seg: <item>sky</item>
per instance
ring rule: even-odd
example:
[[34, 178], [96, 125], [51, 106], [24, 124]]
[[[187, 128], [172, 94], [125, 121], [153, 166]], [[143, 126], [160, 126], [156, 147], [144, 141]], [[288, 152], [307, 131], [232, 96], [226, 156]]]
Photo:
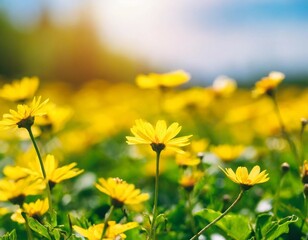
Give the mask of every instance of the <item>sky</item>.
[[242, 81], [253, 76], [262, 77], [272, 71], [283, 71], [287, 76], [308, 75], [308, 0], [302, 0], [196, 0], [64, 0], [29, 0], [25, 1], [11, 0], [1, 0], [0, 5], [18, 25], [30, 25], [34, 23], [42, 8], [47, 8], [53, 17], [55, 22], [59, 24], [69, 24], [77, 20], [79, 9], [86, 9], [90, 12], [100, 37], [105, 42], [115, 51], [128, 55], [134, 59], [147, 63], [155, 69], [166, 71], [181, 69], [188, 71], [202, 81], [211, 81], [219, 75], [226, 75]]

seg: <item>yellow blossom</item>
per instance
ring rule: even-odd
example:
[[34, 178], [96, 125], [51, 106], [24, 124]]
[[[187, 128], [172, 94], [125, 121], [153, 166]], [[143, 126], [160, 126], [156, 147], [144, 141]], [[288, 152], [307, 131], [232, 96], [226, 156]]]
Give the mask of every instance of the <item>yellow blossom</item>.
[[3, 115], [3, 119], [4, 120], [0, 121], [0, 126], [5, 129], [23, 128], [27, 128], [32, 126], [34, 122], [34, 118], [37, 116], [41, 116], [46, 114], [46, 112], [44, 108], [46, 104], [48, 101], [48, 99], [41, 103], [41, 97], [36, 98], [35, 96], [34, 98], [30, 105], [23, 104], [19, 104], [17, 107], [17, 111], [11, 109], [9, 113]]
[[[56, 160], [54, 156], [50, 154], [48, 154], [45, 159], [44, 161], [44, 165], [46, 173], [46, 178], [48, 181], [51, 187], [52, 187], [56, 184], [68, 179], [72, 178], [82, 173], [84, 171], [77, 168], [73, 168], [78, 164], [74, 162], [67, 165], [65, 165], [61, 167], [57, 166], [59, 165], [58, 160]], [[39, 176], [43, 177], [42, 176], [41, 169], [39, 163], [37, 159], [34, 160], [28, 163], [29, 168], [24, 168], [23, 170], [30, 175]]]
[[[106, 240], [112, 240], [123, 239], [127, 238], [124, 232], [137, 227], [139, 223], [135, 222], [129, 222], [125, 224], [118, 224], [114, 221], [109, 221], [108, 224], [107, 230], [105, 236], [101, 239]], [[100, 240], [104, 226], [104, 224], [96, 224], [98, 225], [93, 225], [91, 226], [87, 229], [82, 228], [78, 226], [74, 225], [73, 228], [77, 233], [83, 236], [89, 240]]]
[[29, 195], [33, 195], [40, 194], [45, 188], [45, 184], [43, 180], [44, 179], [39, 178], [27, 177], [28, 178], [23, 178], [16, 181], [8, 179], [1, 179], [0, 182], [0, 201], [9, 201], [15, 204], [19, 204], [23, 203], [24, 198]]
[[225, 97], [229, 96], [236, 90], [237, 86], [237, 84], [235, 80], [226, 76], [218, 76], [214, 81], [212, 87], [212, 89], [217, 96], [221, 96]]
[[110, 196], [112, 203], [115, 207], [121, 207], [124, 205], [136, 205], [141, 203], [149, 199], [149, 194], [145, 193], [141, 193], [140, 189], [136, 189], [134, 185], [133, 184], [129, 184], [121, 179], [117, 178], [108, 178], [107, 180], [101, 177], [95, 185], [96, 188], [100, 191]]
[[42, 116], [37, 117], [36, 122], [36, 124], [42, 128], [44, 134], [44, 130], [48, 130], [52, 132], [57, 132], [62, 129], [67, 121], [71, 118], [72, 114], [72, 109], [68, 107], [58, 107], [54, 104], [50, 103], [46, 105], [46, 114]]
[[198, 165], [201, 161], [196, 155], [191, 155], [193, 154], [187, 152], [183, 154], [177, 154], [176, 157], [176, 161], [177, 165], [182, 166], [194, 166]]
[[197, 154], [201, 152], [204, 152], [207, 148], [209, 144], [209, 140], [205, 139], [200, 139], [198, 140], [194, 140], [192, 141], [190, 146], [191, 152]]
[[186, 173], [184, 173], [181, 177], [179, 181], [179, 183], [182, 187], [188, 191], [191, 191], [198, 181], [203, 177], [204, 173], [198, 170], [194, 170], [194, 171]]
[[263, 77], [260, 81], [256, 82], [255, 87], [252, 93], [254, 94], [252, 95], [256, 97], [265, 94], [270, 94], [280, 83], [285, 77], [285, 75], [283, 73], [279, 72], [270, 72], [268, 76], [267, 77]]
[[174, 122], [167, 129], [167, 123], [163, 120], [159, 120], [156, 124], [155, 128], [149, 123], [140, 119], [136, 121], [136, 125], [131, 128], [131, 131], [135, 137], [127, 136], [127, 142], [129, 145], [140, 144], [149, 144], [155, 152], [169, 149], [179, 153], [185, 152], [179, 148], [190, 144], [189, 139], [192, 135], [174, 138], [180, 132], [181, 128], [178, 123]]
[[21, 213], [24, 212], [29, 216], [35, 218], [39, 218], [45, 214], [48, 211], [49, 207], [48, 199], [47, 198], [43, 199], [44, 200], [39, 199], [34, 202], [26, 203], [23, 204], [22, 208], [19, 208], [11, 217], [12, 220], [17, 222], [20, 223], [25, 223], [25, 219], [23, 217]]
[[37, 77], [33, 77], [29, 78], [30, 77], [25, 77], [20, 80], [16, 80], [14, 81], [10, 84], [5, 84], [1, 90], [0, 88], [0, 97], [1, 97], [7, 100], [15, 102], [23, 102], [32, 98], [34, 95], [39, 85], [39, 80]]
[[189, 81], [190, 79], [190, 75], [184, 71], [183, 70], [180, 70], [163, 74], [151, 73], [147, 75], [138, 75], [136, 79], [136, 82], [139, 87], [144, 88], [149, 88], [170, 87], [175, 87], [183, 84]]
[[261, 172], [260, 173], [260, 168], [258, 165], [254, 166], [250, 173], [248, 173], [248, 171], [246, 167], [241, 167], [241, 166], [237, 168], [237, 169], [235, 173], [231, 168], [221, 169], [226, 175], [229, 178], [234, 182], [239, 184], [244, 188], [242, 189], [246, 190], [257, 184], [263, 183], [268, 181], [269, 180], [268, 173], [267, 174], [265, 169]]
[[233, 145], [222, 144], [224, 145], [212, 146], [210, 150], [213, 153], [223, 161], [227, 161], [226, 162], [234, 160], [238, 158], [242, 154], [244, 150], [244, 146], [240, 145], [236, 145], [232, 146]]

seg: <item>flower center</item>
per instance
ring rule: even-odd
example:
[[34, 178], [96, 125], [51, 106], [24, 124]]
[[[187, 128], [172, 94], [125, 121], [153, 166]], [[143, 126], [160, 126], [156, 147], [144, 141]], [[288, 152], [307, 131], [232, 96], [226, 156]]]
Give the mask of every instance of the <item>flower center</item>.
[[26, 118], [21, 120], [21, 121], [17, 123], [18, 128], [26, 128], [26, 129], [31, 127], [34, 123], [34, 117], [29, 116], [29, 117]]
[[153, 151], [157, 152], [161, 152], [164, 148], [165, 150], [165, 144], [161, 143], [151, 143], [151, 148], [152, 146]]

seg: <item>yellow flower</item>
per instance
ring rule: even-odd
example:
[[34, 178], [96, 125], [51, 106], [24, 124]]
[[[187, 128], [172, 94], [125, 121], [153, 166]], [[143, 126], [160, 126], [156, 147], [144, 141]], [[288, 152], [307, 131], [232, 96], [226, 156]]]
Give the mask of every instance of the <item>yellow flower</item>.
[[209, 144], [209, 140], [205, 139], [200, 139], [198, 140], [194, 140], [192, 141], [190, 146], [191, 152], [196, 153], [194, 154], [198, 154], [204, 152], [207, 148]]
[[252, 93], [254, 94], [252, 95], [256, 97], [265, 94], [271, 94], [271, 93], [280, 83], [285, 77], [285, 75], [283, 73], [279, 72], [270, 72], [270, 74], [268, 76], [263, 78], [255, 84], [255, 88]]
[[226, 76], [218, 76], [214, 81], [212, 87], [212, 89], [217, 96], [221, 96], [226, 97], [231, 95], [237, 88], [237, 84], [235, 80], [230, 78]]
[[20, 205], [22, 204], [26, 196], [40, 194], [45, 188], [45, 184], [43, 180], [44, 179], [40, 179], [31, 177], [27, 177], [16, 181], [7, 179], [1, 179], [0, 182], [0, 201], [9, 201], [15, 204], [19, 204]]
[[17, 222], [20, 223], [25, 223], [25, 219], [23, 217], [21, 213], [24, 212], [29, 216], [35, 218], [39, 218], [45, 214], [48, 211], [49, 207], [48, 199], [46, 198], [42, 200], [40, 199], [36, 200], [38, 201], [28, 203], [24, 203], [22, 209], [18, 209], [11, 217], [12, 220]]
[[234, 182], [240, 184], [244, 190], [246, 190], [250, 188], [256, 184], [258, 184], [266, 182], [269, 180], [268, 173], [266, 173], [266, 170], [260, 172], [260, 168], [258, 165], [254, 166], [250, 173], [248, 173], [248, 171], [246, 167], [241, 167], [241, 166], [237, 168], [236, 172], [234, 172], [231, 168], [221, 169], [226, 175], [229, 178]]
[[0, 88], [0, 97], [1, 97], [7, 100], [15, 102], [23, 102], [32, 98], [34, 95], [39, 85], [39, 80], [37, 77], [27, 78], [29, 77], [25, 77], [20, 80], [21, 81], [17, 80], [13, 81], [12, 84], [5, 84], [1, 90]]
[[[117, 225], [115, 221], [109, 221], [108, 224], [107, 230], [105, 235], [102, 240], [110, 240], [123, 239], [127, 238], [124, 232], [137, 227], [139, 223], [135, 222], [129, 222], [125, 224], [118, 224]], [[104, 224], [96, 224], [98, 225], [93, 225], [91, 226], [87, 229], [82, 228], [78, 226], [74, 225], [73, 228], [77, 233], [83, 236], [89, 240], [100, 240], [104, 226]]]
[[203, 177], [204, 173], [198, 170], [196, 170], [188, 173], [184, 173], [181, 177], [179, 181], [179, 183], [182, 187], [188, 191], [191, 191], [194, 187], [197, 182]]
[[[84, 171], [77, 168], [73, 168], [78, 164], [74, 162], [64, 166], [60, 167], [58, 167], [58, 162], [54, 157], [53, 155], [48, 154], [45, 159], [44, 164], [45, 169], [46, 173], [46, 178], [48, 181], [51, 188], [56, 184], [68, 179], [72, 178], [80, 174]], [[42, 177], [42, 174], [38, 159], [34, 159], [34, 160], [28, 163], [29, 168], [23, 168], [24, 172], [28, 173], [30, 175], [41, 177]]]
[[43, 133], [47, 130], [53, 132], [57, 132], [63, 128], [66, 123], [71, 117], [73, 112], [71, 108], [67, 107], [58, 107], [54, 104], [50, 103], [46, 105], [46, 115], [40, 116], [36, 118], [36, 125], [40, 126], [41, 130], [42, 129]]
[[129, 184], [126, 182], [118, 178], [108, 178], [106, 181], [104, 178], [100, 178], [98, 183], [95, 184], [95, 187], [100, 191], [110, 196], [112, 203], [115, 207], [121, 207], [124, 205], [136, 205], [149, 199], [149, 194], [145, 193], [141, 193], [140, 189], [135, 189], [135, 187], [133, 184]]
[[211, 147], [211, 152], [213, 153], [223, 161], [227, 162], [230, 161], [237, 159], [242, 154], [244, 150], [244, 146], [240, 145], [236, 145], [234, 146], [225, 144], [223, 145], [215, 146]]
[[150, 88], [169, 87], [175, 87], [183, 84], [189, 81], [190, 79], [190, 75], [184, 71], [183, 70], [180, 70], [163, 74], [151, 73], [147, 75], [138, 75], [136, 79], [136, 81], [137, 85], [141, 88], [147, 88], [152, 89]]
[[201, 161], [197, 156], [191, 156], [193, 155], [187, 152], [183, 154], [177, 154], [176, 157], [176, 161], [177, 165], [182, 166], [194, 166], [198, 165]]
[[9, 114], [5, 114], [3, 115], [3, 119], [4, 120], [0, 121], [0, 126], [5, 129], [24, 128], [28, 128], [32, 126], [34, 122], [34, 118], [37, 116], [41, 116], [46, 114], [44, 107], [48, 101], [48, 99], [41, 103], [41, 97], [36, 98], [35, 96], [33, 100], [30, 105], [23, 104], [19, 104], [17, 107], [17, 111], [11, 109]]
[[307, 160], [305, 160], [302, 167], [300, 167], [300, 174], [302, 178], [302, 182], [305, 184], [308, 183], [308, 164]]
[[159, 120], [156, 124], [155, 128], [149, 123], [140, 119], [136, 121], [136, 125], [131, 128], [131, 132], [133, 133], [134, 137], [126, 136], [128, 145], [141, 144], [150, 144], [154, 152], [159, 152], [165, 149], [169, 149], [179, 153], [183, 153], [185, 152], [179, 148], [190, 144], [189, 139], [192, 135], [174, 138], [180, 132], [181, 128], [178, 123], [174, 122], [167, 128], [166, 122], [163, 120]]

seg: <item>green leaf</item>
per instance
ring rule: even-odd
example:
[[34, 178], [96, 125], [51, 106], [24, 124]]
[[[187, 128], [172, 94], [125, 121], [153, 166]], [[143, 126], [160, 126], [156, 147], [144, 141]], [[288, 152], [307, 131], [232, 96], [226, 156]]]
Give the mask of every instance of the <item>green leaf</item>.
[[12, 231], [7, 233], [1, 237], [0, 236], [0, 240], [17, 240], [17, 235], [15, 229], [13, 230]]
[[289, 232], [289, 224], [290, 224], [297, 221], [299, 219], [295, 215], [289, 216], [279, 220], [273, 220], [274, 216], [269, 214], [265, 213], [267, 214], [262, 214], [258, 216], [256, 223], [256, 233], [257, 239], [268, 240], [274, 240], [276, 239], [283, 234]]
[[53, 229], [52, 233], [55, 240], [60, 240], [61, 234], [60, 235], [61, 229], [54, 228], [56, 229]]
[[[249, 219], [245, 216], [232, 214], [228, 214], [218, 221], [215, 225], [225, 232], [228, 236], [234, 239], [241, 240], [245, 240], [248, 238], [252, 231], [249, 223]], [[203, 210], [197, 213], [196, 215], [204, 226], [199, 226], [202, 228], [207, 224], [215, 219], [222, 214], [211, 209], [203, 209]]]
[[48, 239], [51, 240], [51, 238], [48, 232], [48, 229], [43, 225], [35, 219], [30, 217], [28, 217], [29, 227], [34, 231]]

